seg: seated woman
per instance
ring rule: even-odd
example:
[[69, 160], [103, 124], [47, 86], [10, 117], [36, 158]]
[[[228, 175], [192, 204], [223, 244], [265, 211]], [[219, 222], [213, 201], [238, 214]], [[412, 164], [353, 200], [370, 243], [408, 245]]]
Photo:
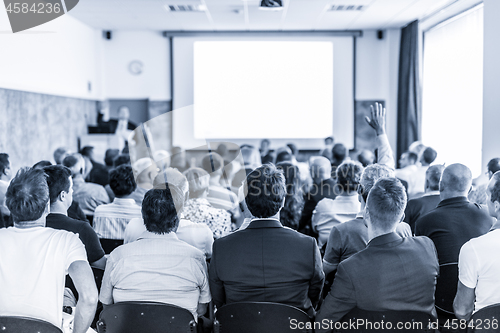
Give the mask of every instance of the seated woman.
[[189, 199], [185, 204], [183, 213], [185, 218], [195, 223], [203, 223], [207, 225], [212, 232], [215, 239], [225, 236], [231, 232], [231, 214], [225, 210], [212, 207], [206, 198], [208, 193], [210, 175], [206, 171], [200, 168], [191, 168], [184, 173], [189, 183]]
[[299, 168], [290, 162], [281, 162], [277, 164], [278, 168], [283, 170], [286, 183], [286, 194], [284, 207], [280, 210], [280, 221], [282, 225], [297, 230], [298, 228], [299, 222], [304, 204], [303, 194], [300, 185]]

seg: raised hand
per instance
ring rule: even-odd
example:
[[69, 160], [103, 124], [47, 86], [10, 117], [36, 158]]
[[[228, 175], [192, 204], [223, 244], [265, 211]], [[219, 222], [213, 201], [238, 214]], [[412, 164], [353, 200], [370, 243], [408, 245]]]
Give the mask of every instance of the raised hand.
[[373, 105], [370, 106], [371, 110], [371, 119], [367, 116], [365, 116], [365, 119], [368, 124], [375, 130], [377, 135], [385, 134], [386, 110], [382, 105], [383, 104], [375, 103], [375, 109]]

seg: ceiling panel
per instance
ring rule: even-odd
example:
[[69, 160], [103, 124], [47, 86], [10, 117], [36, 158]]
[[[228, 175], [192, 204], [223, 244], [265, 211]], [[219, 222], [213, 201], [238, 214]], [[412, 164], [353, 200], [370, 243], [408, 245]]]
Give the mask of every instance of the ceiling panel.
[[[284, 0], [286, 8], [281, 11], [265, 11], [259, 9], [260, 0], [86, 0], [80, 2], [69, 14], [86, 24], [99, 29], [142, 29], [165, 30], [314, 30], [349, 30], [398, 28], [416, 19], [421, 18], [441, 8], [451, 1], [456, 0]], [[170, 4], [206, 4], [207, 12], [168, 12], [164, 6]], [[329, 11], [332, 5], [365, 5], [363, 11]], [[244, 12], [245, 4], [248, 10]]]

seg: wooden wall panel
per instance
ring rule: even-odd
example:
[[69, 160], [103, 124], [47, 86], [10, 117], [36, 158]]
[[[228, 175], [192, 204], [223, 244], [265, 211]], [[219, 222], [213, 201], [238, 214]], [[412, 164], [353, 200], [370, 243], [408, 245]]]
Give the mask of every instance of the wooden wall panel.
[[78, 137], [83, 134], [87, 134], [87, 126], [96, 124], [96, 101], [26, 92], [0, 88], [0, 152], [5, 152], [9, 154], [14, 172], [21, 166], [30, 166], [39, 161], [45, 159], [53, 162], [53, 152], [57, 147], [66, 146], [74, 152], [77, 148]]

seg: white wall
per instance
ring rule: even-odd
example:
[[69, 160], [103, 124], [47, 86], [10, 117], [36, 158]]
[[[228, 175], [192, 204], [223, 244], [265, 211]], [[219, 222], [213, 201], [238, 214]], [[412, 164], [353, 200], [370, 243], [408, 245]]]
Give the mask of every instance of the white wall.
[[[112, 31], [112, 40], [100, 39], [103, 51], [102, 58], [102, 65], [103, 95], [105, 98], [120, 99], [137, 99], [148, 98], [152, 100], [170, 100], [170, 59], [169, 43], [168, 39], [163, 37], [160, 32], [152, 31]], [[128, 68], [130, 61], [138, 60], [143, 63], [143, 72], [139, 75], [134, 75], [130, 73]]]
[[[100, 32], [89, 27], [68, 15], [62, 16], [41, 26], [14, 34], [6, 32], [11, 31], [6, 11], [0, 10], [0, 73], [0, 87], [9, 89], [87, 99], [99, 99], [101, 91], [99, 72], [101, 64], [99, 59], [100, 51], [99, 36]], [[91, 84], [91, 92], [88, 88], [89, 83]]]
[[490, 159], [496, 157], [500, 157], [500, 132], [498, 129], [500, 122], [500, 86], [498, 82], [500, 75], [500, 36], [498, 32], [500, 31], [500, 1], [496, 0], [484, 0], [484, 40], [483, 85], [483, 134], [482, 165], [484, 169]]
[[356, 49], [356, 100], [385, 100], [387, 112], [387, 132], [390, 143], [395, 153], [396, 149], [397, 129], [397, 94], [400, 38], [400, 29], [389, 29], [384, 31], [384, 39], [378, 40], [376, 30], [365, 30], [362, 37], [357, 38]]

